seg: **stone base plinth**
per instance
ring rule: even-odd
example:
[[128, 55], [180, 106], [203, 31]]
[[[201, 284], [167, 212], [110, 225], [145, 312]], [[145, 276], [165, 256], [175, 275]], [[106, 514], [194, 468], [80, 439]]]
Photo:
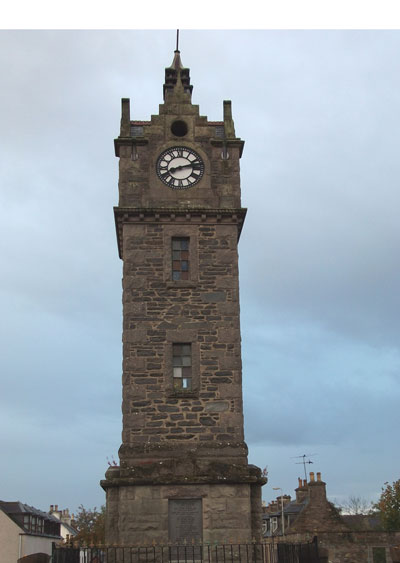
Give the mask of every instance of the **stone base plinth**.
[[[107, 472], [106, 479], [100, 483], [106, 491], [107, 498], [106, 507], [106, 543], [110, 545], [115, 544], [124, 546], [145, 545], [154, 542], [164, 545], [178, 537], [187, 536], [183, 538], [189, 543], [195, 542], [242, 543], [250, 542], [254, 539], [259, 540], [261, 532], [261, 487], [266, 479], [254, 479], [250, 482], [230, 483], [186, 483], [184, 481], [166, 484], [140, 484], [120, 478], [117, 468]], [[183, 504], [173, 502], [180, 499], [193, 500], [192, 504], [199, 512], [195, 515], [189, 513], [186, 525], [184, 514], [176, 516], [176, 508]], [[178, 532], [175, 527], [183, 527]], [[170, 511], [173, 505], [175, 513]]]

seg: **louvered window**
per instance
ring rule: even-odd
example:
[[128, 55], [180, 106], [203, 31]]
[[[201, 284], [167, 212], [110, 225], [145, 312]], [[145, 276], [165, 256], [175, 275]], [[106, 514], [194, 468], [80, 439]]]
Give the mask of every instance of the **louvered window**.
[[174, 390], [179, 391], [192, 391], [192, 362], [191, 343], [174, 343], [172, 347], [173, 357], [173, 378]]
[[215, 136], [219, 138], [224, 138], [224, 133], [225, 133], [224, 129], [224, 125], [217, 125], [215, 128]]
[[189, 237], [173, 237], [172, 240], [172, 278], [174, 281], [183, 280], [189, 280]]
[[132, 137], [143, 136], [143, 126], [133, 125], [131, 125], [131, 135]]

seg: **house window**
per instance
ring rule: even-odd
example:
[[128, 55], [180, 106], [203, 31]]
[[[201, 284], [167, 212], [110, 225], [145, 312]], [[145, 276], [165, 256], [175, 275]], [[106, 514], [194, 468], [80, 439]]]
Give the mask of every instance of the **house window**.
[[177, 280], [189, 280], [189, 237], [172, 237], [172, 279], [176, 281]]
[[278, 521], [277, 517], [272, 517], [271, 520], [271, 533], [273, 533], [277, 530], [278, 526]]
[[173, 380], [174, 390], [179, 391], [192, 391], [192, 362], [191, 343], [177, 343], [173, 345]]
[[44, 525], [43, 527], [44, 521], [42, 518], [38, 518], [37, 523], [37, 532], [41, 534], [42, 534], [44, 530]]
[[268, 521], [265, 519], [263, 519], [262, 524], [262, 532], [264, 536], [268, 531]]

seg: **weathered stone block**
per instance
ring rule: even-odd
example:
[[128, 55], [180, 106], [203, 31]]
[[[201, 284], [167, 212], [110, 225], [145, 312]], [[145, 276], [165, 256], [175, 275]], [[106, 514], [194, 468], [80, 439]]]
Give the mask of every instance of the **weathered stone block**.
[[140, 429], [142, 428], [144, 424], [146, 419], [144, 414], [135, 412], [130, 413], [124, 414], [124, 423], [127, 428], [133, 429], [137, 428]]
[[124, 342], [129, 343], [146, 343], [148, 339], [147, 338], [147, 334], [145, 329], [137, 329], [135, 330], [128, 330], [124, 331], [123, 340]]
[[226, 300], [226, 293], [223, 291], [216, 291], [214, 292], [206, 293], [202, 295], [202, 300], [205, 302], [214, 303], [225, 302]]
[[205, 411], [208, 412], [223, 412], [229, 409], [229, 403], [225, 401], [212, 401], [214, 402], [210, 402], [205, 405]]

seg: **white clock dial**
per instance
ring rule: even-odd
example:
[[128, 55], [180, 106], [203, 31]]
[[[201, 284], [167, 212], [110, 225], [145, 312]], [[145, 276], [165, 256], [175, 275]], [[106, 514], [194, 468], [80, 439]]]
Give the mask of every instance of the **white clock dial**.
[[172, 147], [161, 153], [157, 160], [156, 167], [157, 174], [162, 182], [166, 185], [174, 189], [186, 189], [198, 183], [202, 177], [204, 172], [204, 164], [200, 156], [194, 150], [187, 147]]

